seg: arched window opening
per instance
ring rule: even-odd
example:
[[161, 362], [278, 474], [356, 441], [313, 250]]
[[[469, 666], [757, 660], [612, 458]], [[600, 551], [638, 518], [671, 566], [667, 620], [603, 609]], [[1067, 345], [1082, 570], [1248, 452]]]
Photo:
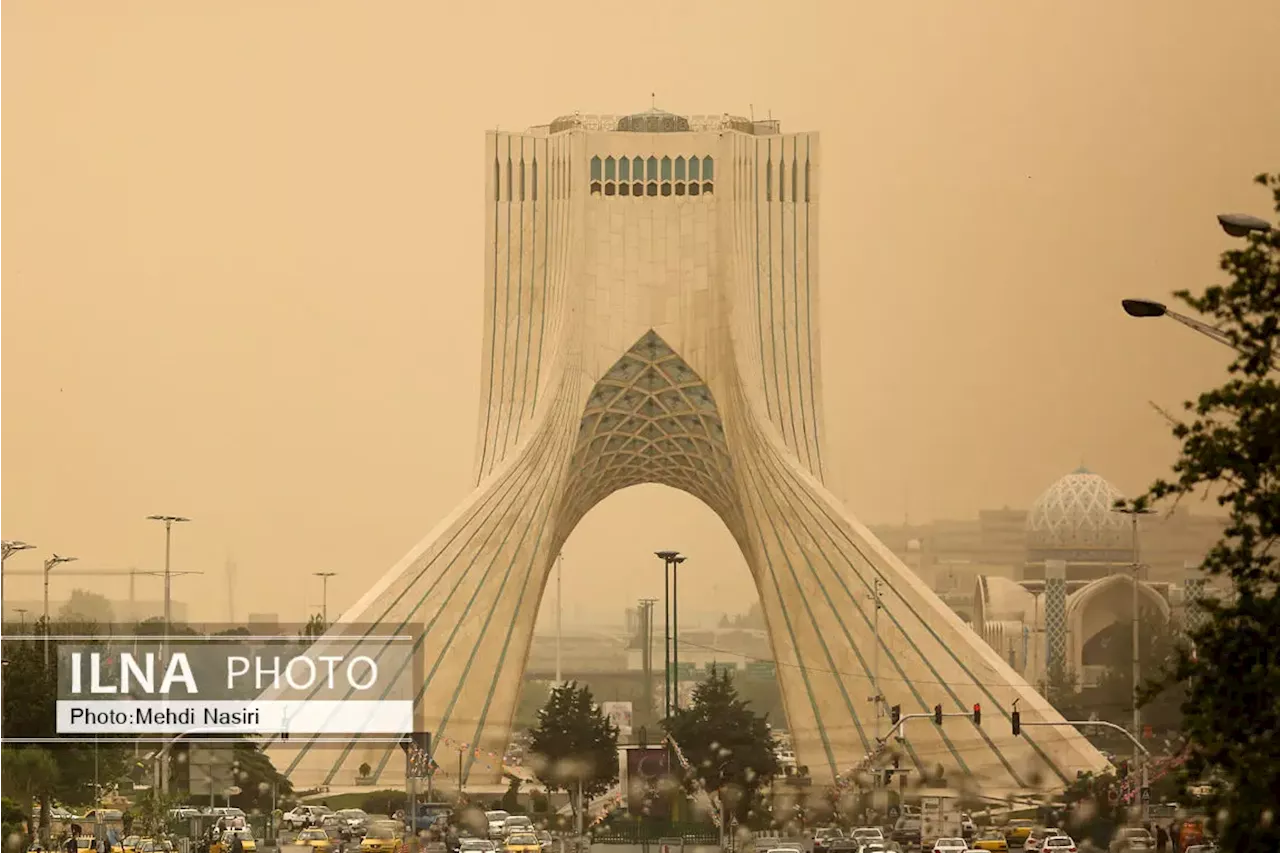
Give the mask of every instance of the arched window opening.
[[[630, 192], [630, 183], [623, 182], [618, 184], [618, 194], [621, 196], [629, 196]], [[622, 164], [625, 164], [627, 161], [623, 159]]]
[[805, 185], [804, 190], [804, 202], [809, 203], [811, 199], [810, 192], [810, 161], [807, 160], [805, 164], [805, 174], [804, 181]]
[[672, 161], [670, 157], [664, 157], [661, 161], [661, 179], [665, 181], [670, 181], [672, 178]]
[[630, 181], [630, 166], [631, 162], [629, 158], [623, 157], [618, 162], [618, 176], [619, 180], [626, 181]]
[[531, 181], [531, 190], [532, 200], [536, 202], [538, 199], [538, 164], [535, 156], [532, 162]]
[[590, 185], [590, 191], [591, 195], [596, 196], [600, 195], [602, 190], [602, 184], [598, 181], [593, 181]]
[[602, 160], [597, 156], [593, 156], [590, 162], [590, 176], [592, 181], [599, 181], [602, 177]]
[[688, 194], [691, 196], [698, 196], [700, 192], [700, 185], [696, 182], [690, 182], [688, 186]]
[[506, 196], [508, 201], [514, 199], [513, 172], [513, 165], [509, 155], [506, 165]]
[[520, 201], [526, 201], [526, 183], [525, 164], [522, 159], [519, 164], [519, 197]]
[[688, 179], [691, 181], [696, 181], [700, 179], [700, 158], [696, 157], [691, 157], [688, 162]]
[[647, 161], [647, 179], [651, 181], [656, 181], [658, 178], [658, 162], [656, 157], [649, 157]]
[[612, 196], [616, 195], [616, 185], [613, 181], [609, 181], [605, 183], [604, 190], [604, 196]]
[[495, 157], [493, 168], [494, 200], [501, 201], [501, 184], [500, 165], [499, 160]]
[[656, 197], [658, 194], [658, 186], [656, 182], [649, 182], [647, 185], [646, 195], [650, 197]]
[[604, 174], [605, 180], [610, 181], [617, 179], [616, 166], [616, 161], [614, 157], [610, 156], [606, 158], [604, 165]]
[[713, 184], [712, 182], [704, 182], [702, 190], [703, 195], [711, 195], [714, 193]]
[[674, 186], [674, 192], [676, 196], [685, 196], [686, 192], [686, 184], [682, 181], [677, 181]]
[[766, 201], [771, 203], [772, 199], [773, 175], [773, 167], [771, 159], [766, 162], [766, 178], [765, 182], [766, 192]]
[[671, 196], [672, 192], [672, 184], [668, 181], [664, 181], [661, 185], [661, 195], [665, 197]]
[[637, 181], [633, 183], [633, 195], [637, 197], [643, 196], [644, 192], [643, 185], [642, 183]]
[[642, 158], [638, 156], [635, 156], [632, 162], [632, 178], [635, 180], [644, 180], [644, 162]]
[[714, 180], [714, 168], [713, 159], [710, 155], [703, 157], [702, 170], [702, 178], [705, 180]]
[[684, 157], [678, 157], [675, 159], [674, 172], [674, 176], [676, 180], [681, 181], [685, 180], [686, 176], [686, 161]]

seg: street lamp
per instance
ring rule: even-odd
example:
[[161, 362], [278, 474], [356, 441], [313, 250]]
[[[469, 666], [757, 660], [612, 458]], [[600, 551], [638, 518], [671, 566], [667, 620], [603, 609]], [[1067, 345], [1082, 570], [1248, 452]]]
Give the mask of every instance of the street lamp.
[[[1128, 298], [1121, 300], [1122, 308], [1128, 316], [1139, 318], [1168, 317], [1224, 345], [1240, 350], [1227, 334], [1220, 329], [1169, 309], [1165, 304], [1153, 300]], [[1227, 234], [1234, 237], [1244, 237], [1251, 233], [1266, 233], [1272, 231], [1272, 226], [1261, 218], [1247, 214], [1219, 214], [1217, 218], [1220, 225]]]
[[654, 552], [656, 556], [664, 562], [664, 606], [665, 642], [664, 663], [665, 685], [665, 696], [664, 717], [669, 717], [673, 708], [678, 710], [678, 672], [673, 675], [672, 668], [678, 669], [678, 583], [676, 568], [686, 558], [673, 549]]
[[[1154, 513], [1152, 509], [1133, 507], [1116, 507], [1111, 511], [1130, 516], [1132, 530], [1132, 552], [1133, 556], [1132, 567], [1132, 681], [1133, 703], [1133, 729], [1135, 738], [1141, 739], [1141, 711], [1139, 703], [1140, 679], [1140, 665], [1139, 644], [1140, 640], [1139, 621], [1139, 582], [1140, 576], [1139, 522], [1140, 516]], [[1141, 756], [1135, 753], [1135, 760], [1141, 760]]]
[[51, 570], [59, 564], [75, 561], [77, 557], [65, 557], [55, 554], [43, 562], [43, 601], [44, 635], [44, 663], [47, 670], [49, 663], [49, 639], [51, 631], [49, 620], [49, 575]]
[[170, 559], [171, 553], [171, 532], [173, 524], [189, 522], [189, 518], [171, 515], [148, 515], [147, 520], [163, 522], [165, 526], [164, 598], [164, 636], [162, 640], [162, 660], [167, 660], [167, 652], [168, 638], [171, 628], [171, 580], [172, 576]]
[[337, 572], [314, 572], [313, 575], [322, 578], [322, 617], [326, 630], [329, 624], [327, 616], [327, 586], [329, 578], [336, 576]]
[[0, 554], [0, 602], [3, 602], [4, 597], [3, 592], [3, 565], [11, 555], [20, 551], [34, 549], [36, 546], [20, 540], [3, 540], [2, 545], [2, 554]]

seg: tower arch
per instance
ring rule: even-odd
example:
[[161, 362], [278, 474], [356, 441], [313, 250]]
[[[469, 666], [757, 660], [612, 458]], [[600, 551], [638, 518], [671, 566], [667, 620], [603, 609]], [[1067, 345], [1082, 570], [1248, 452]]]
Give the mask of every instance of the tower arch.
[[[540, 602], [558, 550], [587, 511], [611, 492], [639, 483], [663, 483], [695, 495], [717, 513], [739, 545], [759, 594], [798, 761], [826, 782], [855, 766], [888, 729], [886, 705], [928, 715], [936, 704], [966, 718], [975, 703], [987, 706], [983, 726], [955, 716], [940, 726], [914, 719], [905, 730], [908, 767], [977, 777], [989, 791], [1024, 791], [1041, 781], [1066, 786], [1081, 771], [1102, 771], [1107, 761], [1072, 728], [1030, 727], [1014, 738], [1008, 712], [1016, 699], [1024, 721], [1062, 722], [1060, 716], [992, 648], [861, 524], [822, 483], [821, 387], [817, 339], [817, 204], [770, 206], [765, 160], [770, 149], [749, 137], [781, 135], [776, 122], [678, 126], [667, 133], [639, 135], [585, 119], [551, 134], [518, 139], [518, 149], [567, 166], [566, 196], [529, 208], [486, 186], [485, 318], [477, 484], [469, 496], [333, 625], [315, 649], [340, 641], [380, 653], [372, 627], [413, 637], [416, 725], [459, 747], [466, 782], [497, 781], [502, 770], [481, 757], [504, 753]], [[398, 772], [398, 745], [364, 740], [324, 749], [312, 737], [267, 744], [273, 761], [299, 787], [352, 785], [361, 764], [369, 763], [373, 782]], [[722, 194], [636, 199], [593, 194], [589, 187], [596, 164], [626, 156], [656, 171], [660, 159], [697, 155], [705, 181], [719, 159]], [[795, 134], [788, 147], [804, 154], [805, 175], [818, 156], [816, 134]], [[487, 154], [499, 156], [518, 134], [489, 133]], [[450, 767], [447, 747], [436, 761]], [[878, 617], [871, 596], [882, 594]]]

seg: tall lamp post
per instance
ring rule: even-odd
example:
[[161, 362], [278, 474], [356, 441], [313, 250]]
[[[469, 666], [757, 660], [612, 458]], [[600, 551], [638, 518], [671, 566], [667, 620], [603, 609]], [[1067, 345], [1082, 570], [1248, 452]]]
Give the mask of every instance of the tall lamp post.
[[36, 546], [20, 540], [4, 540], [0, 545], [2, 548], [2, 554], [0, 554], [0, 602], [3, 602], [4, 597], [3, 592], [3, 564], [8, 561], [6, 560], [15, 553], [26, 550], [34, 549]]
[[329, 623], [327, 612], [327, 586], [329, 578], [336, 576], [337, 572], [314, 572], [313, 575], [322, 579], [322, 619], [327, 630]]
[[[1132, 532], [1132, 674], [1133, 716], [1132, 721], [1134, 736], [1138, 741], [1142, 739], [1141, 720], [1141, 711], [1139, 702], [1140, 682], [1140, 639], [1139, 618], [1140, 612], [1139, 595], [1140, 575], [1139, 520], [1141, 516], [1151, 514], [1154, 510], [1143, 508], [1118, 507], [1112, 510], [1130, 517]], [[1135, 761], [1141, 762], [1142, 774], [1142, 788], [1147, 788], [1147, 767], [1140, 752], [1135, 749]], [[1143, 802], [1144, 818], [1147, 804]], [[1146, 795], [1145, 790], [1139, 793], [1141, 797]]]
[[165, 526], [165, 555], [163, 576], [164, 580], [164, 636], [162, 640], [162, 660], [167, 661], [168, 640], [171, 630], [171, 534], [173, 524], [190, 522], [189, 518], [172, 515], [155, 514], [147, 517], [148, 520], [163, 522]]
[[[1238, 347], [1225, 332], [1218, 328], [1172, 310], [1163, 303], [1151, 300], [1130, 298], [1121, 300], [1122, 309], [1130, 316], [1138, 318], [1167, 317], [1180, 323], [1216, 341], [1239, 351]], [[1220, 225], [1227, 234], [1234, 237], [1244, 237], [1252, 233], [1266, 233], [1272, 231], [1272, 226], [1261, 218], [1247, 214], [1220, 214], [1217, 218]], [[1278, 367], [1273, 363], [1273, 368]]]
[[678, 709], [679, 704], [678, 697], [679, 684], [678, 671], [673, 673], [673, 668], [678, 669], [678, 581], [676, 567], [686, 559], [679, 552], [672, 550], [655, 551], [656, 556], [664, 562], [664, 606], [665, 642], [664, 661], [665, 691], [664, 718], [669, 717], [673, 709]]
[[49, 663], [49, 640], [51, 629], [49, 618], [49, 575], [51, 570], [60, 564], [75, 561], [77, 557], [65, 557], [55, 554], [43, 562], [43, 615], [44, 623], [43, 627], [44, 637], [44, 664], [47, 670]]

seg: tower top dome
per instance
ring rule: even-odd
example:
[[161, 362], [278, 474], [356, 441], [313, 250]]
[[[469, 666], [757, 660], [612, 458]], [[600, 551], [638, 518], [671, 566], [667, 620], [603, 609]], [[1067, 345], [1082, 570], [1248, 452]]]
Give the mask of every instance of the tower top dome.
[[685, 117], [654, 108], [640, 113], [631, 114], [622, 118], [618, 121], [616, 130], [620, 132], [638, 132], [649, 133], [672, 132], [689, 132], [691, 129], [689, 120]]
[[1116, 501], [1123, 499], [1123, 494], [1103, 477], [1082, 466], [1056, 481], [1035, 500], [1027, 516], [1027, 546], [1034, 550], [1122, 550], [1131, 546], [1131, 537], [1126, 516], [1112, 511]]

